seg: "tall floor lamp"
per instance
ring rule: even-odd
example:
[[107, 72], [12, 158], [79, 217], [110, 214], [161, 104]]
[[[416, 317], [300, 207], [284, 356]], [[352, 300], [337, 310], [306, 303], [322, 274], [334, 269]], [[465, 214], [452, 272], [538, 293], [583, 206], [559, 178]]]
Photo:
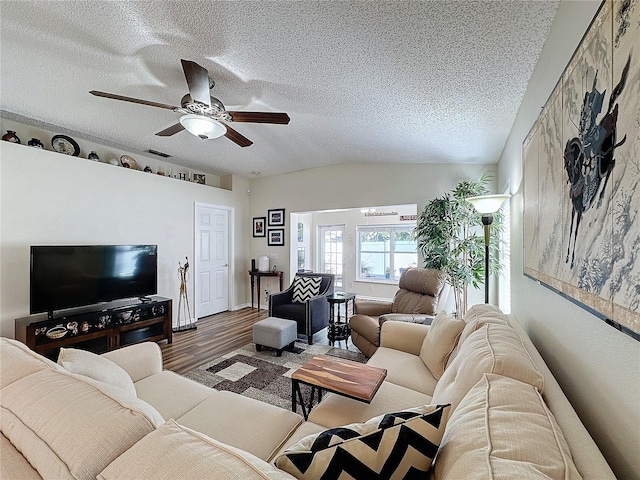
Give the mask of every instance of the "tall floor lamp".
[[484, 228], [485, 254], [485, 303], [489, 304], [489, 264], [490, 226], [493, 221], [493, 214], [499, 210], [504, 201], [510, 198], [510, 195], [504, 194], [497, 194], [493, 195], [486, 195], [470, 197], [465, 199], [472, 204], [477, 211], [482, 214], [482, 221]]

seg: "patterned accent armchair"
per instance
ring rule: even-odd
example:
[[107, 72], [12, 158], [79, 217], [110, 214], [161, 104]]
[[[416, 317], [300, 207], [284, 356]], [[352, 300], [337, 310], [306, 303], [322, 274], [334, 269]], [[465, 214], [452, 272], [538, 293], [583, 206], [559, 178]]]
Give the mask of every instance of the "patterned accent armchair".
[[392, 301], [355, 300], [355, 314], [349, 320], [352, 342], [366, 357], [370, 357], [377, 349], [379, 345], [380, 328], [385, 321], [390, 320], [430, 324], [432, 320], [445, 303], [451, 286], [446, 281], [446, 274], [438, 270], [414, 267], [404, 270], [399, 281], [399, 288]]
[[282, 292], [270, 295], [269, 298], [269, 316], [293, 320], [297, 322], [297, 333], [307, 337], [307, 341], [309, 345], [313, 345], [313, 335], [328, 326], [329, 314], [329, 305], [325, 297], [334, 293], [334, 274], [308, 273], [297, 273], [296, 277], [322, 277], [319, 294], [311, 298], [303, 303], [293, 302], [293, 295], [295, 279], [287, 289]]

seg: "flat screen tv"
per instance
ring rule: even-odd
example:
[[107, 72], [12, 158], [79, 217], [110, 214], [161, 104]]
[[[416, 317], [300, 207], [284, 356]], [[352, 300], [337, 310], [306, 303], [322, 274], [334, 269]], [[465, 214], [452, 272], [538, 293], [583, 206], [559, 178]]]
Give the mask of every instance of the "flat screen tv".
[[30, 314], [47, 312], [52, 319], [54, 311], [97, 304], [115, 300], [157, 294], [157, 245], [83, 245], [81, 246], [31, 246], [30, 259]]

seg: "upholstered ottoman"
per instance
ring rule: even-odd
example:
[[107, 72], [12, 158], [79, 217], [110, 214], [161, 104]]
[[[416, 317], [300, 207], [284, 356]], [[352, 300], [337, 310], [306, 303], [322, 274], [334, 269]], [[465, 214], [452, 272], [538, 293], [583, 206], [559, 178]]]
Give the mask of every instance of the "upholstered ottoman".
[[261, 351], [262, 347], [269, 347], [275, 349], [278, 357], [282, 355], [283, 348], [289, 345], [292, 346], [297, 337], [297, 324], [295, 321], [274, 317], [269, 317], [258, 322], [253, 325], [253, 340], [257, 351]]

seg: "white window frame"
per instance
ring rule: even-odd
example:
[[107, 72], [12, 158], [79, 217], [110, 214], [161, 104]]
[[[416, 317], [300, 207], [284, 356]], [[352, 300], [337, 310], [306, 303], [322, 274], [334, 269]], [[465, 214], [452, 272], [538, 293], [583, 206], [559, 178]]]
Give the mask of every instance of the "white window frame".
[[[394, 266], [394, 253], [410, 253], [408, 252], [395, 252], [395, 237], [394, 233], [400, 231], [404, 231], [412, 233], [416, 226], [416, 223], [404, 224], [388, 224], [366, 225], [356, 225], [356, 232], [357, 243], [356, 248], [356, 271], [355, 280], [361, 282], [383, 283], [392, 284], [398, 284], [398, 280], [390, 273], [397, 272], [399, 279], [400, 274], [399, 269], [403, 267]], [[361, 263], [362, 253], [367, 253], [362, 251], [360, 239], [361, 237], [361, 232], [372, 232], [374, 231], [385, 231], [390, 233], [389, 249], [381, 253], [389, 254], [389, 260], [390, 278], [378, 278], [362, 276]], [[416, 265], [418, 260], [417, 249], [417, 241], [416, 244]], [[372, 253], [378, 254], [382, 252], [377, 251]]]

